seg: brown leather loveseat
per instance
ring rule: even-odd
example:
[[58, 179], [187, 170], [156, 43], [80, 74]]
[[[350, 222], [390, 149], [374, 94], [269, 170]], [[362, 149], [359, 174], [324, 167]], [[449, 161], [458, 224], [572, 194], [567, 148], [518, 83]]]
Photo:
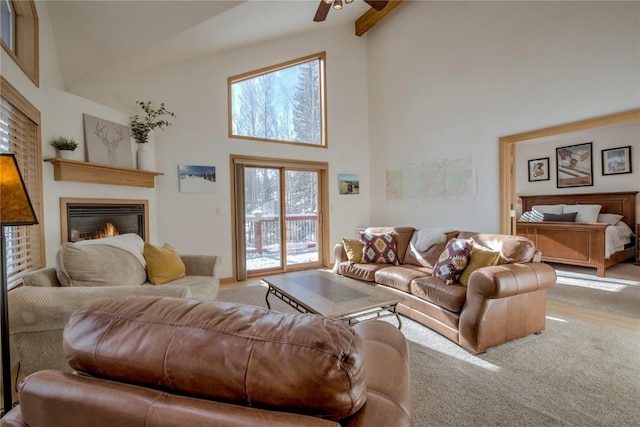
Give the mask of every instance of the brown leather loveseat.
[[[500, 234], [480, 233], [443, 229], [441, 242], [420, 246], [420, 231], [412, 227], [370, 227], [365, 232], [375, 234], [392, 234], [396, 245], [398, 265], [387, 263], [350, 262], [343, 243], [334, 247], [335, 264], [333, 272], [383, 287], [404, 297], [404, 302], [398, 305], [398, 312], [429, 327], [473, 353], [480, 353], [491, 347], [544, 330], [546, 314], [546, 289], [554, 285], [556, 281], [556, 271], [550, 266], [539, 262], [540, 254], [531, 240], [518, 236]], [[466, 285], [457, 282], [448, 284], [432, 274], [434, 267], [449, 241], [455, 239], [473, 239], [474, 244], [498, 253], [493, 265], [481, 267], [469, 274]]]
[[389, 323], [374, 320], [351, 327], [316, 315], [273, 312], [255, 307], [221, 302], [140, 296], [108, 299], [94, 303], [74, 313], [64, 331], [64, 350], [74, 374], [51, 370], [39, 371], [25, 378], [20, 385], [20, 404], [2, 418], [1, 426], [129, 427], [180, 426], [412, 426], [412, 414], [407, 343], [401, 332]]

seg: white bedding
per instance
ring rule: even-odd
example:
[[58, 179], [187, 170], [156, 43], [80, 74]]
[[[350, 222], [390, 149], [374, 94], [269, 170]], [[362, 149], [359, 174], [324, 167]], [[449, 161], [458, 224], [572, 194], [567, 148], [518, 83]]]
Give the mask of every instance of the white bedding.
[[630, 243], [633, 233], [630, 227], [625, 223], [620, 220], [617, 224], [608, 226], [605, 231], [606, 240], [605, 247], [605, 259], [609, 259], [610, 255], [623, 250], [626, 244]]

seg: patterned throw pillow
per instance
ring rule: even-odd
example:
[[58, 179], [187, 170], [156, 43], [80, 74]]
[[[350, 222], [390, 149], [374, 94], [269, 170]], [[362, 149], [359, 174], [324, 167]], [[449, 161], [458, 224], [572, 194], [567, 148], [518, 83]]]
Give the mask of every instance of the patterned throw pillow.
[[441, 254], [433, 270], [433, 276], [444, 280], [447, 285], [455, 283], [458, 279], [468, 263], [473, 246], [471, 240], [465, 239], [451, 239], [447, 244], [444, 250]]
[[362, 263], [379, 263], [399, 265], [396, 243], [394, 235], [390, 233], [380, 234], [361, 232], [360, 235], [360, 240], [364, 245], [362, 257]]

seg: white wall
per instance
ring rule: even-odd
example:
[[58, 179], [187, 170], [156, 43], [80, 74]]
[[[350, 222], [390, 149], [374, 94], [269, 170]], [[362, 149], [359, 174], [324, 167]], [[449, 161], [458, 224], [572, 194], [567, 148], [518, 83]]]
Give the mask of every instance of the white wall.
[[[406, 2], [369, 33], [369, 77], [372, 223], [423, 226], [455, 226], [491, 232], [499, 230], [498, 137], [636, 108], [640, 105], [640, 4], [635, 2]], [[459, 157], [476, 158], [478, 174], [477, 197], [464, 200], [433, 199], [420, 202], [385, 201], [384, 169]]]
[[[149, 241], [157, 240], [157, 223], [156, 190], [147, 188], [63, 181], [54, 181], [54, 172], [52, 164], [46, 163], [43, 166], [43, 186], [45, 234], [47, 265], [54, 265], [55, 253], [61, 244], [60, 211], [60, 199], [69, 197], [111, 199], [140, 199], [149, 201]], [[74, 160], [86, 161], [86, 147], [84, 142], [83, 117], [84, 113], [110, 121], [128, 125], [129, 115], [75, 95], [49, 87], [42, 88], [44, 101], [41, 112], [42, 118], [43, 159], [55, 158], [55, 149], [50, 145], [50, 141], [57, 136], [73, 137], [80, 145], [74, 152]], [[132, 156], [136, 155], [132, 147]]]
[[[536, 139], [518, 143], [516, 147], [516, 194], [521, 195], [576, 194], [602, 192], [640, 191], [640, 122], [629, 123]], [[571, 145], [580, 144], [592, 142], [593, 180], [593, 186], [566, 188], [557, 189], [556, 158], [556, 148]], [[602, 175], [602, 150], [625, 146], [631, 146], [631, 159], [632, 173], [612, 175]], [[549, 157], [550, 180], [528, 182], [528, 160]], [[640, 212], [640, 198], [637, 198], [637, 212]], [[519, 202], [517, 212], [521, 214], [521, 206]]]
[[[353, 25], [347, 25], [213, 55], [182, 63], [89, 86], [73, 85], [74, 93], [120, 110], [134, 113], [137, 99], [166, 103], [167, 108], [177, 114], [172, 126], [155, 135], [157, 170], [166, 174], [157, 178], [158, 244], [168, 241], [181, 252], [217, 254], [223, 258], [217, 275], [231, 277], [232, 232], [230, 174], [230, 154], [329, 162], [330, 210], [329, 215], [331, 244], [339, 241], [341, 236], [353, 236], [355, 227], [369, 222], [369, 175], [367, 70], [366, 65], [366, 38], [353, 37]], [[258, 142], [228, 138], [227, 121], [227, 77], [322, 51], [327, 51], [328, 148], [302, 147], [283, 144]], [[217, 185], [215, 194], [187, 194], [179, 192], [177, 167], [182, 164], [216, 165]], [[355, 173], [360, 175], [361, 195], [338, 196], [337, 173]]]

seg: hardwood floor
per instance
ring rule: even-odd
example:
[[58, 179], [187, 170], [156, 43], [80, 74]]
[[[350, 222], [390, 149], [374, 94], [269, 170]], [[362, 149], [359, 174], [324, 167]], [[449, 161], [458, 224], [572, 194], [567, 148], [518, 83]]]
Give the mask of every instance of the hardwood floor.
[[640, 336], [640, 319], [612, 314], [607, 312], [580, 307], [547, 299], [547, 314], [565, 317], [597, 325], [635, 334]]

